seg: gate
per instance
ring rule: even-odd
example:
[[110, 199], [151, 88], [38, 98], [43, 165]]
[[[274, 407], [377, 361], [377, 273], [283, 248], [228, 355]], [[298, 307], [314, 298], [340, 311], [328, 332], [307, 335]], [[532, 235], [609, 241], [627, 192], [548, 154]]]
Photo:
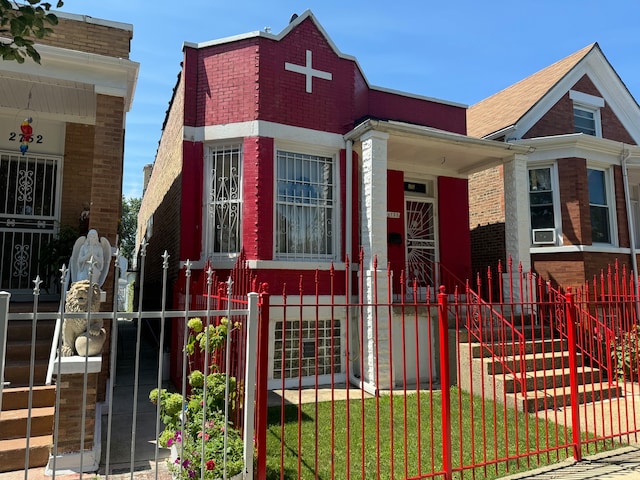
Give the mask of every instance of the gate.
[[[209, 269], [206, 281], [208, 286], [206, 298], [195, 309], [189, 304], [178, 310], [163, 307], [157, 311], [143, 311], [141, 298], [136, 312], [117, 312], [117, 294], [111, 311], [92, 312], [80, 313], [65, 312], [65, 288], [58, 313], [41, 312], [39, 306], [41, 280], [36, 278], [33, 292], [33, 313], [7, 313], [10, 294], [4, 291], [0, 297], [0, 354], [2, 379], [11, 376], [13, 384], [0, 383], [0, 471], [23, 470], [29, 479], [29, 468], [39, 467], [52, 476], [83, 472], [98, 472], [107, 475], [152, 468], [162, 476], [190, 477], [201, 471], [243, 473], [252, 476], [255, 375], [255, 360], [246, 368], [247, 351], [257, 352], [258, 293], [235, 295], [233, 279], [213, 286], [214, 271]], [[102, 357], [56, 357], [62, 345], [61, 318], [86, 320], [89, 325], [100, 318], [109, 332], [110, 342], [104, 347]], [[179, 318], [186, 332], [180, 354], [185, 369], [181, 384], [171, 385], [163, 368], [166, 339], [164, 334]], [[42, 349], [37, 334], [47, 322], [55, 323], [49, 371], [54, 385], [47, 387], [38, 367]], [[22, 382], [14, 371], [17, 346], [11, 339], [27, 326], [31, 337], [30, 359]], [[149, 348], [151, 341], [144, 329], [147, 322], [159, 325], [159, 345]], [[188, 370], [193, 350], [199, 350], [204, 363]], [[163, 292], [167, 291], [168, 255], [166, 251], [163, 260]], [[145, 253], [142, 247], [140, 293], [144, 292]], [[210, 452], [225, 452], [215, 457], [197, 454], [200, 450]], [[185, 263], [185, 276], [191, 276], [190, 262]], [[67, 270], [63, 268], [60, 283], [66, 283]], [[128, 360], [125, 366], [118, 365], [118, 359]], [[167, 464], [166, 457], [181, 459]], [[165, 294], [161, 305], [168, 305]], [[186, 297], [191, 296], [187, 282]], [[219, 446], [209, 447], [219, 440]]]

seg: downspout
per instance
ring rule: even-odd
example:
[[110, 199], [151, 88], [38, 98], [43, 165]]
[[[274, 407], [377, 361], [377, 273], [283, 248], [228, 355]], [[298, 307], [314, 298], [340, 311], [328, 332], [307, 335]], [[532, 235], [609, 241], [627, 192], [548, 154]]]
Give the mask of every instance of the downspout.
[[[627, 161], [631, 156], [631, 152], [629, 151], [625, 154], [623, 149], [623, 151], [621, 163], [623, 176], [623, 183], [625, 199], [628, 229], [629, 231], [629, 235], [631, 258], [633, 273], [634, 291], [634, 295], [638, 295], [638, 267], [636, 253], [634, 223], [632, 217], [633, 212], [631, 206], [631, 201], [629, 191], [627, 165]], [[640, 312], [640, 307], [636, 301], [636, 313], [637, 319]]]
[[[352, 230], [353, 214], [352, 210], [353, 206], [352, 174], [352, 164], [353, 140], [347, 140], [346, 143], [345, 167], [346, 171], [346, 179], [345, 196], [346, 200], [345, 211], [345, 258], [347, 255], [351, 258], [353, 245]], [[351, 292], [351, 275], [347, 275], [347, 292]]]

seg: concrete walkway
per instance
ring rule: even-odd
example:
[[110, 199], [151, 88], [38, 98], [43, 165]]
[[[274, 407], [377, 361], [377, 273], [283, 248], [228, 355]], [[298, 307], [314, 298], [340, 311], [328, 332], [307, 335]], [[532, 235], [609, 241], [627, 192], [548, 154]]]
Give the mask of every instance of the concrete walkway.
[[569, 459], [553, 465], [504, 477], [503, 480], [522, 480], [526, 479], [545, 480], [594, 480], [599, 479], [624, 480], [640, 480], [640, 445], [632, 445], [623, 448], [586, 457], [580, 462]]

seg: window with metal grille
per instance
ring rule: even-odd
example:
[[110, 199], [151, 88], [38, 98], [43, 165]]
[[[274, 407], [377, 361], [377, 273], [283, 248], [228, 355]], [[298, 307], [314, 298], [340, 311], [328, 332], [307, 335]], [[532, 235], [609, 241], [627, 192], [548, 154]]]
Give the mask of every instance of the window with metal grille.
[[332, 258], [334, 250], [334, 158], [283, 151], [278, 151], [276, 173], [277, 192], [276, 199], [276, 258], [301, 260], [328, 259]]
[[15, 294], [29, 292], [33, 286], [32, 279], [39, 274], [45, 283], [45, 287], [49, 287], [49, 272], [41, 271], [39, 260], [42, 253], [53, 239], [57, 231], [59, 219], [59, 204], [61, 176], [60, 169], [60, 158], [41, 155], [21, 155], [6, 153], [0, 153], [0, 184], [4, 189], [0, 195], [0, 243], [2, 247], [0, 261], [0, 289], [7, 289]]
[[209, 253], [215, 255], [232, 255], [240, 253], [241, 243], [241, 175], [242, 147], [239, 143], [230, 145], [214, 145], [209, 147], [209, 172], [208, 237]]

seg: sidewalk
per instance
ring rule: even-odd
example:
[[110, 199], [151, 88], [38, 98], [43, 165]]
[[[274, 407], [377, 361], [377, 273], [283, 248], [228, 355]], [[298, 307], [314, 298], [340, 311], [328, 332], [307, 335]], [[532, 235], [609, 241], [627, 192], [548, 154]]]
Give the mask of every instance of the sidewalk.
[[627, 480], [640, 480], [640, 444], [635, 444], [630, 446], [585, 457], [580, 463], [572, 459], [568, 459], [556, 464], [525, 472], [503, 477], [502, 480], [522, 480], [526, 479], [545, 480], [557, 480], [561, 479], [576, 480], [594, 480], [598, 479]]

